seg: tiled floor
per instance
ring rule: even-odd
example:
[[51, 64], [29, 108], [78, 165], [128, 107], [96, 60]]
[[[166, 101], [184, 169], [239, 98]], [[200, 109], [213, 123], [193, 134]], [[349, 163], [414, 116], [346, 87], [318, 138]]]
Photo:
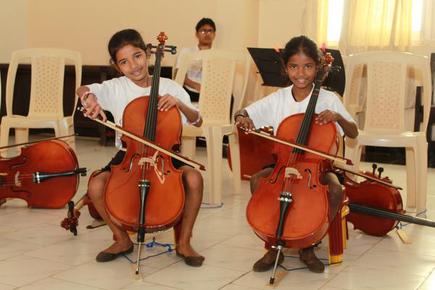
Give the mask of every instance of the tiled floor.
[[[141, 264], [140, 277], [134, 275], [134, 265], [123, 257], [112, 262], [101, 264], [95, 261], [96, 254], [110, 244], [112, 236], [106, 227], [90, 230], [85, 227], [92, 221], [86, 209], [82, 211], [78, 236], [74, 236], [59, 226], [66, 213], [66, 209], [56, 210], [28, 209], [22, 201], [10, 200], [0, 208], [0, 290], [19, 289], [51, 289], [55, 290], [70, 289], [80, 290], [103, 289], [168, 289], [223, 289], [228, 290], [269, 289], [268, 282], [270, 273], [255, 273], [251, 271], [252, 265], [264, 252], [261, 240], [257, 238], [246, 222], [245, 210], [249, 197], [247, 181], [242, 184], [242, 194], [233, 194], [229, 169], [225, 164], [223, 207], [214, 209], [206, 208], [201, 209], [193, 237], [193, 246], [207, 258], [201, 268], [187, 267], [173, 252], [146, 259]], [[404, 245], [394, 231], [381, 238], [366, 235], [349, 227], [350, 237], [342, 264], [327, 267], [324, 274], [314, 274], [305, 269], [279, 273], [280, 280], [275, 289], [435, 289], [435, 229], [416, 225], [407, 225], [403, 228], [413, 243]], [[112, 147], [100, 147], [95, 139], [77, 139], [77, 148], [80, 165], [87, 167], [90, 172], [104, 165], [116, 150]], [[435, 219], [435, 169], [429, 169], [427, 218]], [[386, 172], [396, 184], [406, 187], [404, 166], [385, 165]], [[291, 268], [302, 267], [293, 250], [288, 252], [284, 265]], [[158, 242], [173, 242], [172, 230], [155, 235]], [[327, 240], [318, 248], [318, 256], [327, 259]], [[76, 201], [86, 189], [87, 178], [82, 178], [79, 190], [75, 197]], [[163, 248], [143, 249], [143, 257], [159, 253]], [[205, 163], [205, 154], [200, 147], [198, 161]], [[130, 257], [135, 260], [135, 251]]]

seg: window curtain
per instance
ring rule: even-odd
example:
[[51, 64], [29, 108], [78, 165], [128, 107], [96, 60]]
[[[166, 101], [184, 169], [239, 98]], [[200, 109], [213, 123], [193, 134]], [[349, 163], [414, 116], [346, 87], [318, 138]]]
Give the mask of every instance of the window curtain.
[[345, 2], [342, 31], [339, 43], [340, 50], [347, 54], [363, 51], [376, 50], [389, 50], [408, 51], [411, 45], [412, 29], [412, 0], [350, 0]]
[[328, 13], [329, 0], [306, 0], [304, 10], [304, 22], [302, 26], [303, 34], [316, 41], [316, 43], [320, 46], [323, 44], [327, 44]]
[[[390, 50], [407, 51], [412, 43], [412, 0], [345, 0], [344, 3], [342, 28], [338, 47], [343, 54], [349, 54], [357, 52], [373, 50]], [[327, 38], [328, 16], [328, 12], [329, 0], [307, 0], [304, 12], [305, 16], [304, 33], [316, 40], [319, 45], [324, 43], [328, 46]]]

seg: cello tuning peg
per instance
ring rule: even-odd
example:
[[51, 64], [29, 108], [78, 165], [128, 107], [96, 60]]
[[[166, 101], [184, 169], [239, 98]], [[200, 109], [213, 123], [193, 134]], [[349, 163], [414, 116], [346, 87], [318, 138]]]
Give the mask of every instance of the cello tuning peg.
[[372, 166], [373, 171], [372, 169], [373, 176], [374, 174], [375, 176], [377, 165], [377, 164], [373, 163]]
[[378, 170], [378, 177], [381, 178], [381, 175], [384, 170], [382, 167], [379, 167]]

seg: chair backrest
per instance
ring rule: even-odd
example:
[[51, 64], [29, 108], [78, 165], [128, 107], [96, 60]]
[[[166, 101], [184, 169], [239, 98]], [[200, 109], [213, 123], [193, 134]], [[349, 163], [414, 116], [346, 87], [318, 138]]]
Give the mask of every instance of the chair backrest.
[[[346, 72], [348, 83], [345, 94], [344, 101], [345, 106], [351, 113], [355, 114], [360, 111], [365, 107], [364, 130], [376, 133], [401, 133], [407, 131], [408, 126], [405, 123], [405, 109], [407, 106], [407, 97], [415, 98], [415, 94], [409, 97], [410, 91], [416, 92], [414, 87], [410, 90], [409, 85], [421, 85], [423, 89], [422, 103], [424, 107], [424, 114], [423, 121], [420, 127], [420, 131], [425, 131], [427, 126], [430, 110], [430, 102], [431, 86], [429, 61], [427, 57], [419, 56], [410, 53], [382, 51], [384, 52], [370, 52], [351, 55], [347, 58], [346, 67]], [[366, 96], [361, 97], [364, 78], [366, 83]], [[362, 76], [366, 73], [366, 78]]]
[[[29, 113], [28, 117], [48, 117], [59, 118], [63, 117], [63, 98], [65, 65], [68, 64], [73, 64], [75, 68], [75, 90], [79, 87], [81, 82], [82, 66], [81, 53], [69, 50], [52, 48], [33, 48], [14, 51], [12, 54], [11, 61], [9, 65], [6, 86], [6, 105], [7, 115], [12, 116], [13, 94], [17, 70], [19, 64], [31, 64], [31, 83]], [[77, 97], [75, 94], [74, 109], [77, 103]], [[75, 110], [73, 109], [73, 115]]]
[[205, 123], [225, 124], [230, 123], [230, 115], [231, 97], [235, 91], [236, 74], [241, 65], [243, 72], [243, 76], [240, 81], [243, 83], [239, 88], [238, 92], [241, 96], [235, 96], [235, 107], [238, 107], [246, 89], [247, 61], [247, 56], [233, 52], [215, 49], [210, 50], [204, 50], [189, 54], [184, 54], [179, 61], [179, 68], [176, 76], [175, 81], [182, 85], [188, 68], [193, 61], [202, 60], [202, 76], [199, 102], [198, 106]]

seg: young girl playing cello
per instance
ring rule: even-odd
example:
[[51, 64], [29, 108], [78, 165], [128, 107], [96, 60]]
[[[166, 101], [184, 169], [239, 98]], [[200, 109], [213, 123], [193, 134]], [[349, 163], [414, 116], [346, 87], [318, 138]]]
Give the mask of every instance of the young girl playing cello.
[[[287, 44], [282, 54], [284, 69], [293, 85], [279, 90], [241, 110], [235, 114], [235, 120], [237, 125], [247, 129], [251, 129], [266, 126], [272, 126], [276, 130], [283, 119], [292, 115], [305, 112], [312, 93], [316, 76], [319, 69], [324, 69], [320, 67], [321, 59], [317, 45], [311, 40], [303, 35], [291, 39]], [[334, 93], [321, 89], [315, 111], [318, 115], [315, 122], [322, 125], [331, 122], [336, 122], [337, 129], [341, 134], [354, 138], [358, 135], [358, 128], [350, 115], [346, 110], [339, 99]], [[335, 216], [341, 204], [343, 197], [341, 186], [335, 174], [328, 172], [322, 176], [321, 182], [328, 185], [329, 215], [329, 220]], [[305, 263], [310, 271], [317, 272], [324, 272], [324, 264], [314, 255], [314, 246], [299, 250], [301, 261]], [[269, 248], [266, 254], [254, 264], [253, 270], [259, 272], [266, 271], [272, 268], [276, 258], [277, 252]], [[251, 193], [255, 193], [260, 179], [269, 176], [274, 168], [265, 168], [251, 177]], [[279, 263], [283, 262], [283, 256], [279, 255]]]
[[[108, 48], [112, 63], [123, 76], [106, 81], [101, 84], [94, 84], [83, 86], [76, 90], [86, 111], [86, 116], [93, 118], [101, 117], [105, 122], [106, 118], [103, 109], [112, 112], [116, 124], [121, 125], [124, 110], [128, 103], [138, 97], [149, 95], [152, 77], [148, 74], [148, 66], [146, 54], [146, 46], [140, 34], [131, 28], [115, 33], [109, 41]], [[195, 221], [201, 204], [203, 191], [203, 180], [199, 171], [177, 160], [173, 160], [174, 167], [179, 169], [183, 172], [182, 176], [186, 197], [181, 222], [175, 226], [176, 246], [176, 254], [183, 258], [186, 264], [193, 266], [201, 266], [204, 258], [195, 251], [190, 244], [190, 239]], [[114, 222], [106, 210], [104, 200], [105, 186], [109, 179], [111, 166], [121, 163], [125, 153], [122, 149], [121, 138], [117, 134], [116, 145], [120, 150], [103, 170], [89, 181], [88, 194], [100, 215], [107, 224], [113, 233], [115, 242], [109, 247], [98, 254], [96, 258], [97, 262], [105, 262], [113, 260], [119, 256], [133, 251], [133, 244], [127, 232], [118, 224]], [[196, 126], [200, 126], [202, 122], [199, 112], [191, 105], [189, 95], [176, 83], [170, 79], [160, 78], [159, 95], [163, 97], [159, 98], [158, 107], [159, 111], [166, 111], [175, 106], [181, 111], [183, 122], [188, 122]]]

